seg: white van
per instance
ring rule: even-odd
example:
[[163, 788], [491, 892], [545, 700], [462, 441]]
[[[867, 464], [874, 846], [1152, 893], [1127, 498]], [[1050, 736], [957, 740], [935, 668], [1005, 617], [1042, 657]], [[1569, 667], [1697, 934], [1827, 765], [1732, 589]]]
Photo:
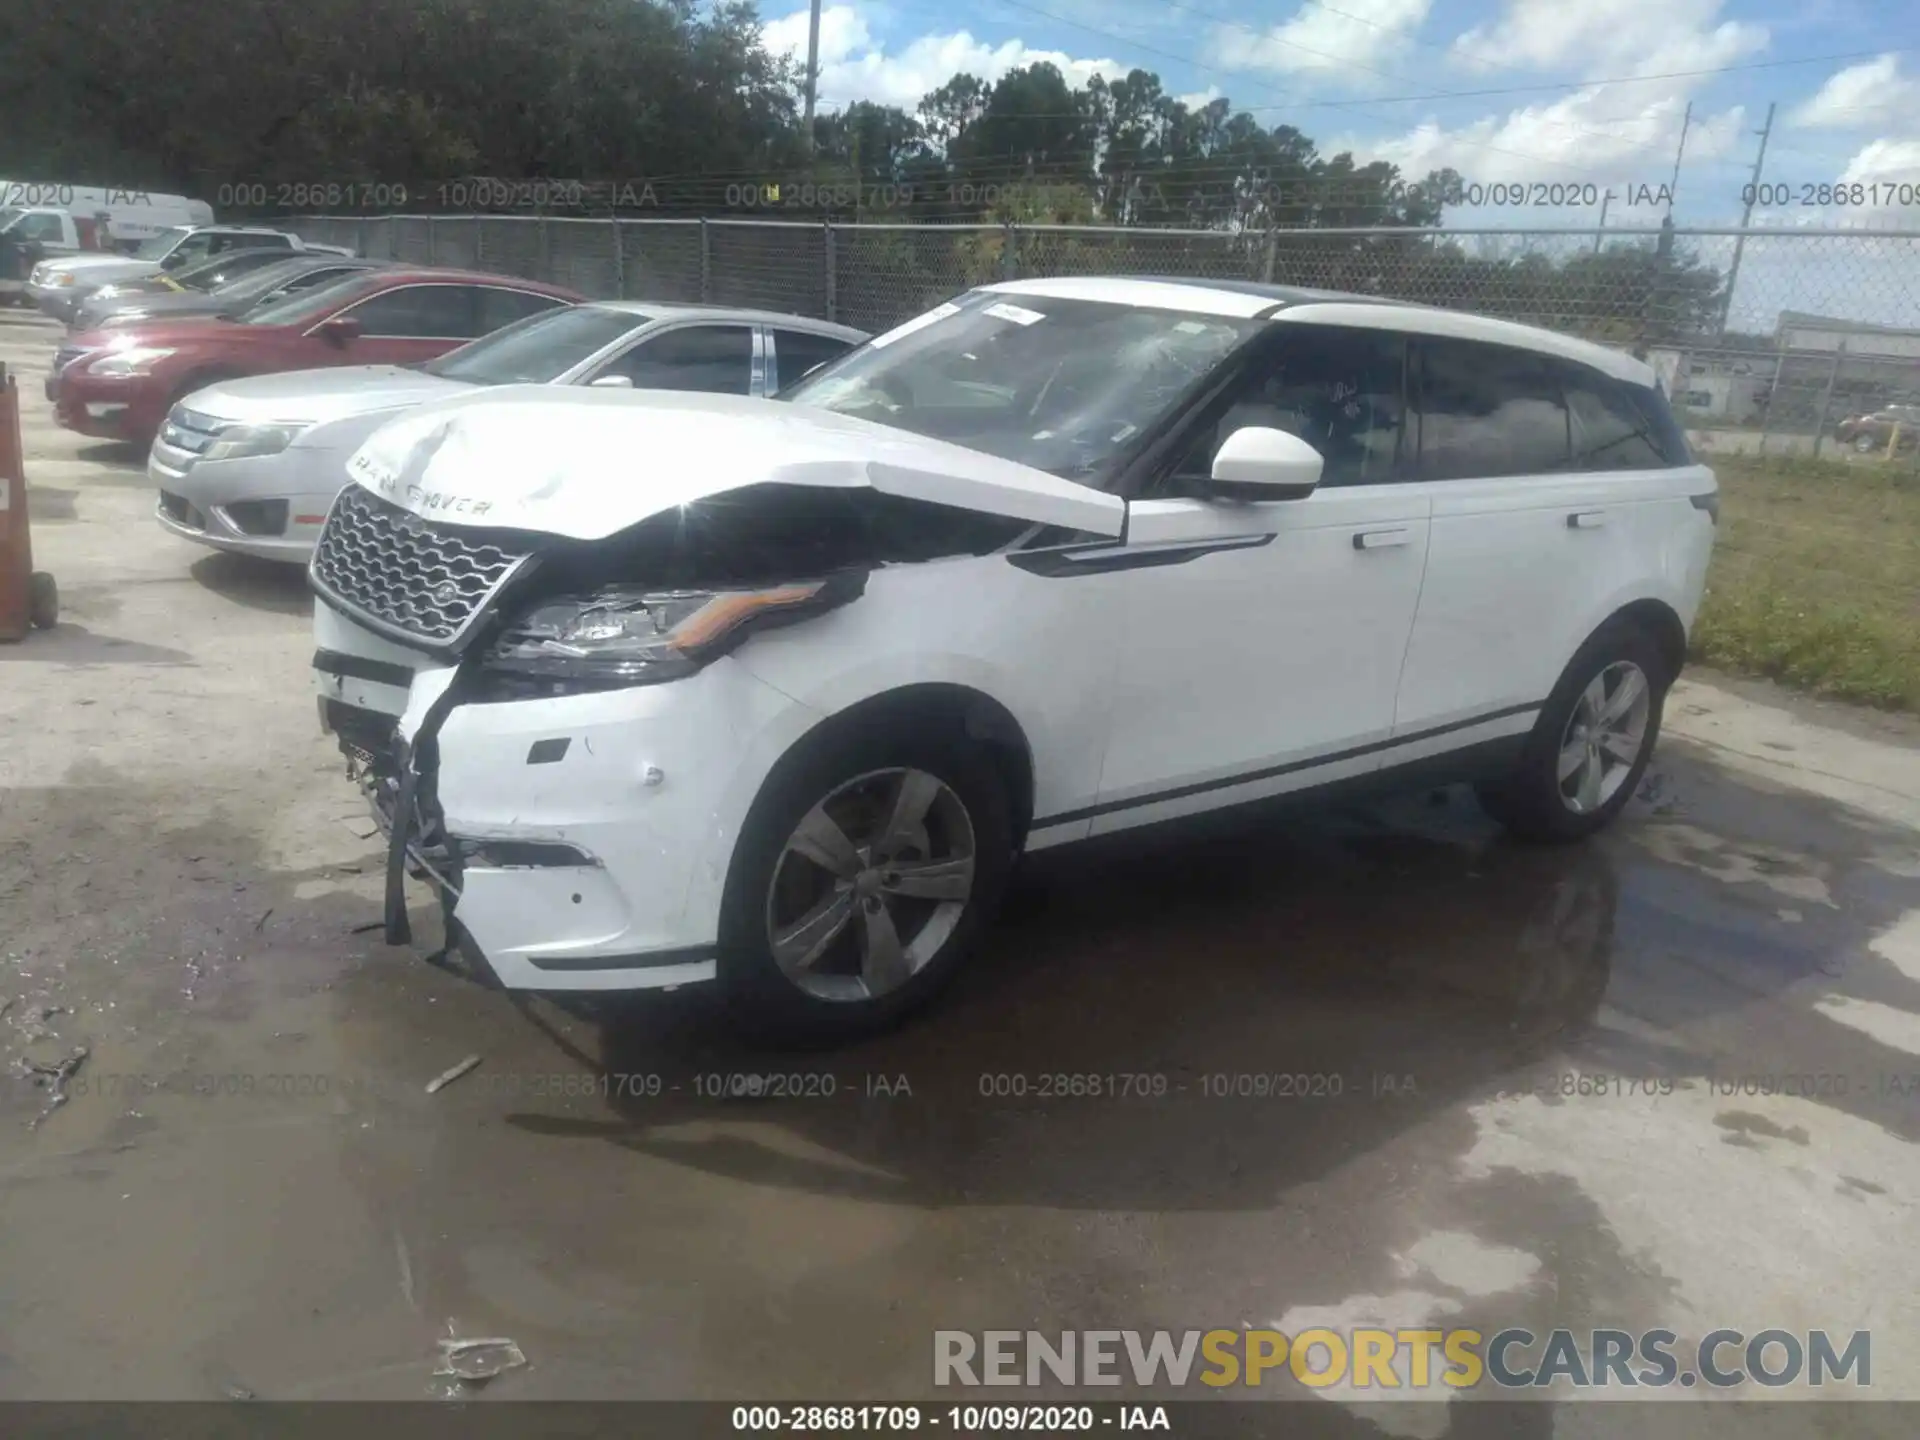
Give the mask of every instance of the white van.
[[117, 248], [131, 248], [171, 227], [210, 225], [214, 220], [212, 208], [206, 202], [134, 189], [106, 188], [0, 179], [0, 212], [14, 210], [53, 210], [91, 219], [106, 215], [108, 243]]

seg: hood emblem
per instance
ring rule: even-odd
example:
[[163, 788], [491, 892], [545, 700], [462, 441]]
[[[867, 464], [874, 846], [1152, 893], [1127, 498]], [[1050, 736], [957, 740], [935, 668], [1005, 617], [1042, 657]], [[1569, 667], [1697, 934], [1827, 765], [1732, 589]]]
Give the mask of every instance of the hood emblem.
[[429, 593], [430, 599], [437, 605], [443, 606], [452, 604], [460, 598], [460, 589], [455, 582], [448, 580], [435, 585]]

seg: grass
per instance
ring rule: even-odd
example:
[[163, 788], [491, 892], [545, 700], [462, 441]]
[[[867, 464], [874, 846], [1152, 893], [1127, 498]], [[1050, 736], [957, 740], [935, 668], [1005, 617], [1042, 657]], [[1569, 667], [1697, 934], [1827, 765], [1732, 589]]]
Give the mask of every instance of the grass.
[[1765, 677], [1817, 694], [1897, 710], [1920, 711], [1920, 477], [1909, 460], [1894, 464], [1842, 463], [1783, 457], [1711, 456], [1722, 493], [1719, 537], [1691, 647], [1694, 659], [1737, 673]]

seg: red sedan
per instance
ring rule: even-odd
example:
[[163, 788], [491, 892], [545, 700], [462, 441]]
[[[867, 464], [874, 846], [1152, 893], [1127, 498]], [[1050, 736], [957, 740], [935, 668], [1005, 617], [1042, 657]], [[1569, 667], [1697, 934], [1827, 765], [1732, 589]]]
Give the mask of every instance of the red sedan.
[[69, 335], [56, 353], [45, 389], [61, 426], [92, 437], [149, 444], [173, 404], [188, 393], [224, 378], [340, 365], [401, 364], [427, 360], [537, 311], [582, 302], [584, 296], [550, 285], [484, 273], [425, 268], [377, 270], [294, 295], [233, 320], [200, 319], [132, 325]]

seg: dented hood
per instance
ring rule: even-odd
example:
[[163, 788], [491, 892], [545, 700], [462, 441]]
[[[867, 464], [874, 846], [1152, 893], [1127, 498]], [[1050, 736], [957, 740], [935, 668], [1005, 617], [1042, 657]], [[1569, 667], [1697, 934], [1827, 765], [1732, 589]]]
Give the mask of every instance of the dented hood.
[[424, 518], [546, 532], [581, 540], [603, 539], [667, 509], [758, 483], [857, 488], [1111, 537], [1122, 534], [1125, 502], [1089, 487], [950, 443], [793, 403], [682, 392], [528, 386], [497, 387], [422, 406], [380, 427], [347, 462], [351, 479]]

